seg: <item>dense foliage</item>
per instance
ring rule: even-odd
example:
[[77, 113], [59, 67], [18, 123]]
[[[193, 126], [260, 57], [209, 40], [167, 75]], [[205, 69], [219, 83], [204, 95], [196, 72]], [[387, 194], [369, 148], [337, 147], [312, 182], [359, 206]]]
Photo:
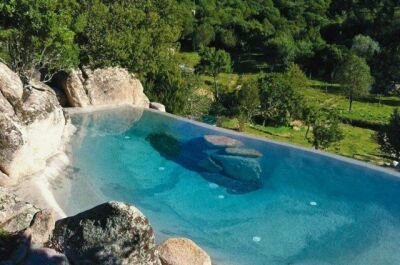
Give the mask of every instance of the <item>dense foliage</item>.
[[341, 84], [344, 94], [348, 97], [349, 101], [349, 111], [353, 110], [352, 109], [352, 104], [355, 99], [368, 95], [372, 82], [372, 78], [370, 73], [370, 69], [368, 65], [363, 58], [361, 58], [356, 55], [349, 55], [345, 60], [338, 68], [336, 74], [336, 79], [339, 84]]
[[293, 86], [286, 77], [286, 75], [273, 73], [274, 74], [266, 74], [259, 79], [260, 97], [261, 106], [260, 109], [262, 118], [265, 123], [276, 125], [288, 125], [293, 119], [300, 117], [301, 103], [301, 97], [295, 90]]
[[378, 141], [381, 145], [382, 151], [386, 152], [396, 159], [400, 159], [400, 111], [399, 109], [395, 109], [391, 117], [389, 124], [384, 127], [383, 130], [378, 133]]

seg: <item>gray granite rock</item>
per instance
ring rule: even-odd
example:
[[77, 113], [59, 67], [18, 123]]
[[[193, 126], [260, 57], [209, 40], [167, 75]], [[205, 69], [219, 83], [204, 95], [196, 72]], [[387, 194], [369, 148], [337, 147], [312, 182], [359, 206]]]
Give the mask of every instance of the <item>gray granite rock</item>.
[[223, 168], [225, 174], [230, 177], [241, 181], [248, 182], [258, 182], [260, 179], [260, 175], [262, 170], [260, 165], [258, 161], [252, 158], [248, 158], [236, 156], [232, 156], [215, 154], [211, 157], [220, 164]]
[[75, 70], [71, 70], [66, 79], [61, 84], [68, 98], [69, 104], [74, 107], [114, 105], [129, 104], [136, 107], [149, 108], [149, 100], [143, 92], [143, 87], [139, 79], [125, 69], [118, 67], [110, 67], [106, 68], [93, 70], [86, 68]]
[[191, 240], [186, 238], [171, 238], [162, 243], [159, 247], [160, 258], [162, 265], [210, 265], [212, 264], [210, 256], [202, 249]]
[[206, 157], [198, 162], [198, 166], [202, 169], [208, 172], [214, 173], [218, 173], [222, 171], [224, 169], [219, 165], [210, 157]]
[[25, 202], [20, 199], [15, 195], [10, 193], [5, 189], [0, 187], [0, 227], [5, 230], [11, 233], [19, 232], [29, 227], [35, 213], [41, 210], [29, 203]]
[[24, 265], [70, 265], [66, 256], [52, 249], [46, 248], [40, 248], [38, 249], [32, 249], [28, 255], [25, 262], [24, 261]]
[[64, 128], [66, 122], [63, 111], [53, 90], [45, 84], [32, 80], [25, 88], [17, 74], [12, 72], [6, 65], [0, 62], [0, 166], [2, 173], [6, 174], [9, 178], [0, 177], [1, 185], [10, 185], [15, 183], [18, 177], [33, 174], [45, 167], [46, 160], [52, 156], [57, 152], [60, 145]]
[[146, 217], [137, 209], [133, 206], [118, 202], [108, 202], [74, 216], [59, 220], [56, 223], [52, 238], [50, 242], [50, 246], [65, 254], [72, 264], [87, 264], [140, 265], [144, 264], [149, 265], [160, 265], [155, 243], [154, 238], [153, 230]]
[[29, 228], [25, 232], [30, 232], [31, 242], [31, 247], [36, 248], [40, 248], [44, 246], [49, 240], [51, 236], [53, 230], [55, 226], [55, 215], [54, 211], [50, 210], [43, 210], [36, 213], [33, 219]]

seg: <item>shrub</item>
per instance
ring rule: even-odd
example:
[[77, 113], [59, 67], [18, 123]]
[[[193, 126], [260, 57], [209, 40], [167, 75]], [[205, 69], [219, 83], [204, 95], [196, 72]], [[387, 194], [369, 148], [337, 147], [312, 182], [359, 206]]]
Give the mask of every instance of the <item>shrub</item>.
[[302, 100], [301, 96], [296, 93], [294, 88], [292, 85], [283, 74], [273, 73], [269, 74], [266, 74], [259, 78], [258, 82], [260, 97], [260, 111], [264, 121], [272, 125], [288, 125], [291, 120], [301, 116], [301, 106]]
[[343, 139], [343, 134], [339, 126], [340, 123], [338, 115], [335, 111], [331, 110], [322, 109], [317, 111], [316, 115], [311, 121], [311, 125], [313, 129], [312, 132], [313, 136], [310, 141], [316, 149], [326, 149], [334, 143], [339, 141]]
[[381, 146], [382, 151], [386, 152], [387, 153], [397, 159], [400, 160], [400, 113], [399, 109], [395, 109], [392, 114], [389, 123], [383, 127], [381, 131], [379, 131], [377, 135], [378, 141]]

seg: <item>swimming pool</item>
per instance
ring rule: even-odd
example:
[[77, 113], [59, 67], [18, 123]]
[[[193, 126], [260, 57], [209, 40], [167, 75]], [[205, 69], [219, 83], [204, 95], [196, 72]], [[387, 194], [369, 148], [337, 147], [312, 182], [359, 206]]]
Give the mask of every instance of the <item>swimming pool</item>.
[[[320, 265], [334, 264], [373, 265], [400, 264], [400, 174], [339, 157], [247, 136], [149, 110], [119, 108], [119, 109], [72, 115], [72, 120], [78, 129], [72, 144], [72, 164], [65, 173], [64, 177], [52, 182], [52, 188], [56, 199], [65, 212], [70, 215], [85, 210], [105, 201], [116, 200], [134, 203], [150, 220], [159, 242], [170, 237], [181, 236], [191, 238], [209, 253], [216, 265], [273, 265], [277, 264]], [[219, 138], [215, 136], [224, 136], [229, 138]]]

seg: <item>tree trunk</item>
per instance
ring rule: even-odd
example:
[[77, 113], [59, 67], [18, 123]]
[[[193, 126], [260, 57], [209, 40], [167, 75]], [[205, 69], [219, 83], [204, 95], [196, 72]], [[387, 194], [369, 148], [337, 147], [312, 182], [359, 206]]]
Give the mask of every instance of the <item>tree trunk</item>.
[[307, 139], [309, 139], [308, 136], [310, 129], [310, 125], [308, 125], [307, 128], [305, 136], [305, 139], [309, 140]]
[[216, 77], [214, 74], [213, 78], [214, 82], [214, 88], [217, 101], [219, 98], [219, 93], [217, 83]]
[[349, 97], [349, 112], [351, 112], [352, 111], [353, 97], [351, 94]]

